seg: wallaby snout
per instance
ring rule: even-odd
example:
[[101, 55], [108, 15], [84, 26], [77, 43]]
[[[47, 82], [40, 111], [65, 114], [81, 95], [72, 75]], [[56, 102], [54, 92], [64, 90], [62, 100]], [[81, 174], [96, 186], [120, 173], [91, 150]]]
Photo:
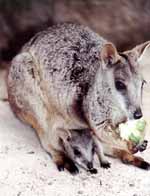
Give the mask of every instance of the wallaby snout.
[[143, 115], [141, 109], [142, 108], [138, 108], [137, 110], [136, 108], [136, 112], [135, 110], [133, 117], [134, 115], [134, 119], [138, 119], [142, 117]]

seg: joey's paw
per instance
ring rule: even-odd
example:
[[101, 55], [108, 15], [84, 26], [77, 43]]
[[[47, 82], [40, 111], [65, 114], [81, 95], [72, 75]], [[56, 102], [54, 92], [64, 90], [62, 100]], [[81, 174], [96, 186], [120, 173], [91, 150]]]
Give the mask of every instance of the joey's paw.
[[73, 175], [75, 175], [79, 173], [79, 170], [75, 164], [66, 164], [65, 168]]
[[79, 172], [79, 170], [75, 164], [72, 160], [66, 157], [65, 162], [65, 169], [69, 171], [72, 175], [78, 174]]
[[142, 161], [139, 167], [140, 168], [146, 170], [150, 170], [150, 163], [146, 162], [147, 161]]
[[97, 174], [98, 173], [97, 169], [93, 168], [89, 170], [88, 171], [92, 174]]
[[72, 167], [69, 171], [72, 175], [75, 175], [79, 173], [79, 169], [75, 166], [76, 167]]
[[103, 161], [105, 162], [101, 162], [101, 167], [107, 169], [111, 167], [111, 164], [107, 161]]

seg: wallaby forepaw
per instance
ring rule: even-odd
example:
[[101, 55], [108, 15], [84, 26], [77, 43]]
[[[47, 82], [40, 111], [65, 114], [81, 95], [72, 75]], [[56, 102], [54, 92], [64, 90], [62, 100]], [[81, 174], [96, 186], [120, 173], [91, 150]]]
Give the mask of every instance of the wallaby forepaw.
[[97, 174], [98, 173], [97, 169], [93, 168], [88, 171], [92, 174]]
[[107, 162], [109, 161], [103, 161], [105, 162], [101, 162], [101, 167], [107, 169], [111, 167], [111, 163]]
[[147, 139], [146, 141], [145, 139], [142, 144], [138, 146], [138, 150], [141, 152], [144, 152], [142, 151], [146, 150], [148, 143]]

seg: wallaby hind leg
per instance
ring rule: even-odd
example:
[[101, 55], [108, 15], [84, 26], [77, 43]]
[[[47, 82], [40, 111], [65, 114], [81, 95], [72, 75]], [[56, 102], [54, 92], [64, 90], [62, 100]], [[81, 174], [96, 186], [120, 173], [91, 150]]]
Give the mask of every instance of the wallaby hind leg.
[[[62, 153], [63, 151], [59, 145], [55, 148], [59, 147], [60, 148], [55, 150], [50, 147], [53, 139], [48, 135], [51, 134], [51, 125], [49, 121], [53, 119], [48, 115], [50, 115], [47, 107], [46, 106], [42, 89], [40, 87], [40, 73], [36, 70], [38, 69], [34, 62], [34, 60], [30, 53], [25, 52], [16, 56], [13, 60], [12, 65], [9, 71], [8, 84], [8, 95], [10, 104], [12, 109], [19, 119], [32, 126], [36, 131], [40, 139], [41, 143], [43, 147], [47, 152], [51, 154], [52, 158], [58, 167], [59, 168], [65, 168], [72, 173], [77, 173], [78, 169], [72, 161]], [[53, 132], [54, 137], [58, 133]], [[54, 115], [55, 110], [51, 113]], [[56, 143], [58, 142], [56, 138]]]
[[135, 156], [132, 154], [126, 151], [120, 150], [121, 151], [117, 152], [118, 156], [121, 160], [123, 163], [133, 165], [142, 169], [149, 170], [150, 168], [150, 163], [146, 162], [143, 158], [136, 156]]
[[39, 75], [36, 69], [33, 58], [28, 52], [25, 52], [18, 55], [13, 59], [12, 66], [10, 67], [8, 79], [8, 94], [9, 102], [11, 106], [12, 109], [18, 118], [32, 126], [38, 133], [38, 135], [42, 134], [47, 128], [47, 123], [45, 123], [45, 119], [47, 118], [47, 110], [44, 103], [42, 95], [42, 91], [39, 86]]
[[103, 147], [104, 145], [104, 152], [106, 155], [118, 158], [125, 164], [127, 164], [135, 166], [142, 169], [149, 170], [150, 168], [150, 163], [146, 162], [143, 158], [133, 155], [132, 152], [127, 151], [127, 150], [116, 148], [112, 146], [104, 144]]
[[[29, 123], [36, 131], [40, 139], [42, 145], [45, 150], [50, 154], [52, 159], [56, 165], [59, 171], [63, 171], [64, 169], [68, 170], [72, 175], [76, 174], [80, 171], [78, 169], [72, 160], [68, 157], [67, 157], [63, 151], [63, 147], [59, 144], [54, 147], [58, 148], [56, 147], [59, 145], [58, 149], [54, 149], [51, 145], [51, 141], [49, 137], [48, 135], [47, 137], [47, 133], [42, 127], [33, 115], [31, 115], [23, 113], [21, 117], [22, 119], [23, 117], [24, 121]], [[60, 142], [58, 141], [56, 141], [56, 144]], [[55, 134], [57, 135], [57, 129]], [[61, 136], [61, 131], [60, 134]], [[53, 137], [52, 140], [54, 139]]]
[[61, 171], [62, 171], [65, 169], [68, 171], [73, 175], [78, 173], [79, 171], [77, 167], [73, 161], [68, 157], [64, 148], [64, 146], [62, 140], [66, 140], [67, 136], [68, 136], [68, 132], [62, 128], [57, 127], [59, 120], [59, 117], [55, 119], [56, 124], [56, 127], [55, 124], [50, 127], [49, 128], [50, 132], [46, 132], [48, 133], [44, 135], [41, 137], [40, 135], [40, 138], [42, 145], [44, 148], [50, 155], [52, 159], [56, 165], [58, 170]]

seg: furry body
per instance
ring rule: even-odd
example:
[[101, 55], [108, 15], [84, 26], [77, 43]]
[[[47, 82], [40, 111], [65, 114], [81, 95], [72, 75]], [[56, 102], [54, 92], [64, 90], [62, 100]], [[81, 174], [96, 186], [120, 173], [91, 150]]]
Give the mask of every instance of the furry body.
[[[8, 91], [9, 101], [13, 110], [19, 118], [32, 125], [37, 131], [42, 144], [46, 150], [52, 154], [52, 157], [56, 164], [62, 160], [62, 148], [59, 142], [59, 138], [63, 137], [66, 142], [65, 136], [73, 129], [81, 130], [89, 128], [95, 134], [97, 138], [107, 145], [109, 137], [107, 131], [109, 126], [115, 127], [120, 123], [125, 121], [129, 118], [134, 118], [137, 111], [141, 116], [140, 105], [142, 79], [135, 65], [136, 64], [129, 52], [125, 55], [119, 55], [113, 45], [86, 27], [73, 24], [61, 24], [53, 27], [39, 33], [28, 42], [17, 56], [13, 60], [9, 71], [8, 82]], [[117, 139], [113, 136], [112, 146], [110, 145], [114, 150], [110, 151], [113, 156], [117, 156], [123, 159], [125, 154], [131, 153], [127, 142], [119, 140], [119, 145], [113, 141]], [[94, 140], [97, 146], [97, 152], [102, 165], [109, 165], [104, 156], [103, 151], [98, 143], [97, 139]], [[128, 87], [124, 93], [121, 91], [115, 86], [119, 79], [125, 82]], [[102, 135], [104, 132], [108, 137], [107, 139]], [[142, 165], [136, 165], [140, 167]]]

